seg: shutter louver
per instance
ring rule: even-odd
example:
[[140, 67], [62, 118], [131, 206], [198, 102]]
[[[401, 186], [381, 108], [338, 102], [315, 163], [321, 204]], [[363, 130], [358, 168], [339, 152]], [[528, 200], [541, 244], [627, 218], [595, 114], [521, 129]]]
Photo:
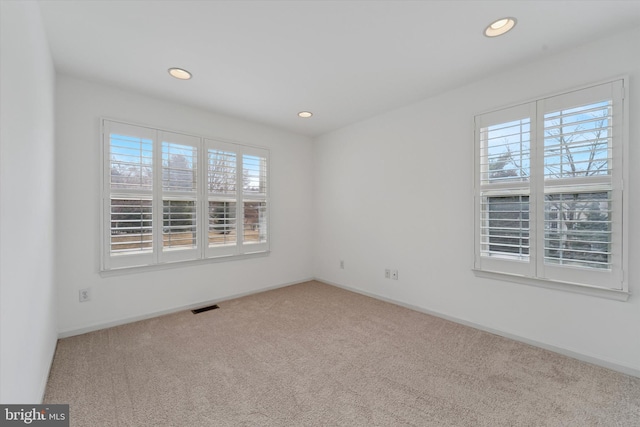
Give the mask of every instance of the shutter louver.
[[208, 152], [208, 169], [207, 174], [208, 196], [208, 244], [210, 248], [237, 245], [237, 232], [236, 228], [237, 208], [236, 200], [237, 196], [237, 166], [238, 156], [234, 151], [210, 148]]
[[152, 250], [152, 203], [151, 199], [129, 199], [111, 198], [110, 209], [110, 225], [111, 229], [110, 246], [112, 254], [119, 254], [146, 251]]
[[237, 157], [236, 153], [213, 149], [208, 149], [208, 191], [211, 196], [212, 194], [230, 196], [236, 197], [236, 185]]
[[111, 190], [125, 189], [138, 190], [146, 190], [151, 191], [153, 184], [153, 148], [151, 140], [134, 137], [115, 134], [110, 134], [110, 186]]
[[172, 248], [195, 248], [197, 244], [196, 223], [196, 205], [195, 201], [187, 200], [163, 200], [163, 246], [165, 249]]
[[243, 211], [244, 215], [243, 222], [243, 244], [255, 244], [266, 243], [267, 239], [267, 158], [259, 154], [244, 154], [242, 159], [243, 199]]
[[480, 128], [481, 149], [479, 158], [481, 195], [479, 224], [480, 228], [480, 252], [482, 257], [494, 257], [519, 260], [528, 262], [530, 245], [529, 238], [529, 187], [531, 156], [531, 119], [527, 117], [504, 121], [497, 116], [494, 121]]
[[512, 181], [524, 181], [528, 180], [530, 173], [530, 118], [523, 119], [489, 126], [481, 130], [481, 137], [484, 143], [480, 160], [481, 176], [481, 185]]
[[611, 155], [610, 131], [611, 115], [611, 101], [606, 101], [564, 110], [547, 113], [544, 117], [544, 157], [545, 179], [556, 179], [610, 175]]
[[146, 252], [152, 251], [153, 237], [152, 189], [153, 185], [153, 145], [150, 139], [110, 132], [109, 137], [109, 186], [110, 190], [109, 213], [110, 240], [109, 249], [113, 255], [121, 255]]
[[544, 174], [545, 178], [544, 225], [544, 262], [550, 264], [605, 269], [611, 269], [611, 175], [612, 159], [611, 128], [612, 101], [608, 100], [550, 112], [544, 114]]
[[481, 210], [481, 228], [482, 252], [484, 256], [501, 255], [511, 256], [527, 261], [529, 257], [529, 196], [493, 196], [484, 198]]
[[611, 200], [608, 192], [598, 192], [594, 193], [567, 193], [545, 195], [545, 262], [567, 265], [605, 269], [610, 268], [611, 248]]
[[[196, 249], [198, 244], [197, 231], [197, 203], [198, 155], [196, 146], [174, 142], [168, 142], [166, 140], [162, 142], [162, 212], [163, 216], [162, 245], [163, 252], [174, 250]], [[184, 139], [184, 136], [175, 136], [165, 132], [164, 138], [174, 140]]]

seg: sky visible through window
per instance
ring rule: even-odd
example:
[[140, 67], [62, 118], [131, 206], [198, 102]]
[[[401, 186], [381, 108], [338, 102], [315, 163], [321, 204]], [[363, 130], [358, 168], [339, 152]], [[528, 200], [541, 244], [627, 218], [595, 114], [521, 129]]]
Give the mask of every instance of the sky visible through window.
[[530, 118], [524, 118], [522, 119], [498, 124], [487, 127], [484, 131], [486, 140], [486, 161], [488, 165], [487, 176], [483, 177], [483, 181], [489, 181], [493, 182], [517, 179], [518, 180], [527, 179], [530, 174]]
[[111, 178], [111, 183], [112, 187], [121, 188], [136, 188], [150, 190], [152, 185], [153, 146], [151, 140], [130, 136], [115, 134], [110, 134]]
[[[609, 149], [611, 101], [604, 101], [548, 113], [544, 117], [544, 174], [547, 179], [609, 174]], [[495, 182], [527, 179], [530, 174], [530, 118], [521, 119], [489, 126], [482, 130], [485, 143], [485, 164], [487, 168], [486, 175], [482, 177], [482, 182]]]
[[[112, 183], [116, 183], [150, 187], [152, 182], [151, 174], [153, 163], [153, 142], [149, 139], [117, 134], [110, 134], [111, 171]], [[193, 165], [197, 159], [195, 147], [173, 143], [163, 142], [162, 155], [163, 166], [182, 173], [189, 171], [195, 172], [198, 167]], [[248, 155], [243, 155], [243, 187], [245, 191], [262, 193], [266, 185], [266, 168], [264, 159], [260, 156]]]
[[545, 137], [544, 141], [545, 171], [546, 178], [567, 178], [581, 176], [605, 175], [609, 173], [608, 159], [609, 155], [609, 131], [611, 108], [610, 101], [606, 101], [549, 113], [544, 115], [544, 127]]

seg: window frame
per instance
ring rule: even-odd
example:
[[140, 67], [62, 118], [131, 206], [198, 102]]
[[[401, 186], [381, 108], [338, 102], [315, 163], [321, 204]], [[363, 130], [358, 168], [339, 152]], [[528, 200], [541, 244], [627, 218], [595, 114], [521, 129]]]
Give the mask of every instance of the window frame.
[[[269, 201], [270, 189], [270, 153], [267, 148], [242, 144], [222, 139], [196, 135], [132, 123], [103, 116], [100, 120], [100, 136], [102, 147], [100, 159], [101, 175], [101, 198], [100, 221], [101, 231], [100, 275], [121, 274], [134, 271], [146, 271], [212, 262], [217, 262], [265, 256], [270, 254], [270, 205]], [[208, 152], [210, 146], [222, 147], [235, 153], [240, 160], [244, 152], [255, 153], [264, 159], [264, 199], [266, 203], [266, 217], [264, 221], [264, 241], [260, 245], [249, 248], [242, 244], [242, 240], [237, 238], [234, 243], [226, 245], [226, 251], [209, 250], [209, 212], [208, 173], [209, 169]], [[149, 250], [141, 249], [139, 253], [112, 254], [111, 199], [115, 196], [143, 197], [152, 201], [152, 244]], [[140, 191], [127, 189], [114, 191], [111, 187], [111, 133], [126, 135], [151, 141], [152, 151], [153, 184], [151, 190]], [[163, 209], [165, 200], [188, 200], [195, 202], [195, 246], [183, 248], [167, 248], [163, 242], [166, 218]], [[163, 174], [165, 170], [163, 159], [163, 146], [170, 144], [193, 147], [196, 152], [195, 169], [195, 191], [185, 190], [165, 189], [163, 185]], [[242, 214], [242, 177], [240, 168], [235, 175], [236, 194], [224, 196], [230, 201], [236, 203], [236, 215]]]
[[[474, 231], [473, 270], [477, 276], [597, 296], [624, 301], [629, 298], [628, 283], [625, 273], [628, 266], [628, 198], [623, 193], [624, 183], [628, 181], [629, 113], [628, 78], [624, 76], [533, 99], [529, 101], [475, 115], [474, 122], [473, 189], [473, 227]], [[601, 179], [545, 179], [545, 127], [545, 114], [559, 110], [570, 109], [567, 105], [572, 98], [585, 100], [573, 105], [586, 105], [597, 102], [598, 94], [608, 89], [612, 103], [611, 144], [608, 150], [614, 153], [610, 157], [612, 173], [608, 175], [610, 189], [606, 184], [607, 178]], [[612, 237], [611, 246], [612, 250], [610, 270], [545, 263], [545, 195], [562, 193], [567, 194], [609, 191], [611, 195]], [[529, 261], [482, 255], [482, 245], [488, 243], [480, 236], [483, 228], [482, 209], [483, 197], [508, 195], [529, 195]], [[483, 161], [483, 150], [487, 150], [481, 140], [481, 130], [489, 126], [505, 123], [509, 120], [522, 119], [525, 113], [530, 119], [530, 168], [529, 183], [520, 186], [515, 180], [488, 185], [481, 182], [481, 175], [487, 172], [489, 160]]]

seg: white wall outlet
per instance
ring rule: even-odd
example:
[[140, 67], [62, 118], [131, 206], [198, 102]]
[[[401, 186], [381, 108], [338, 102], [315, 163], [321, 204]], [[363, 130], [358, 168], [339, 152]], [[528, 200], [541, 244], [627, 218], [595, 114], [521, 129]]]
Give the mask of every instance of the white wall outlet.
[[79, 302], [86, 302], [91, 300], [91, 288], [87, 288], [79, 290]]
[[399, 270], [396, 269], [392, 270], [391, 274], [391, 278], [394, 280], [398, 280], [398, 271]]
[[345, 268], [344, 265], [344, 260], [340, 260], [340, 269], [344, 269]]
[[385, 279], [390, 279], [391, 275], [391, 270], [389, 269], [385, 269]]

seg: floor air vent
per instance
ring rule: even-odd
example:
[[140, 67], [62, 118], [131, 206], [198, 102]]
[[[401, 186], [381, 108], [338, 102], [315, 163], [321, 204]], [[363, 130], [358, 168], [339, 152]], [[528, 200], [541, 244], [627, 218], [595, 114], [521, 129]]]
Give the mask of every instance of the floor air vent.
[[220, 309], [218, 305], [212, 305], [210, 306], [204, 307], [196, 309], [191, 310], [193, 314], [197, 314], [208, 311], [216, 309]]

